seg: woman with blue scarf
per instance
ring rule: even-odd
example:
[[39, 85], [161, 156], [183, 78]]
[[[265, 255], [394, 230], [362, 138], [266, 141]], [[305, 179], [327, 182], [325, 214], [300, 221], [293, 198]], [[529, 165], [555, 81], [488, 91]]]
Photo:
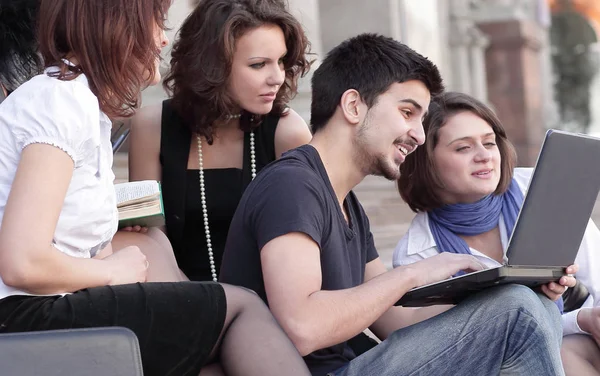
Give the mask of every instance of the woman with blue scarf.
[[[499, 266], [507, 261], [505, 252], [522, 203], [532, 172], [531, 168], [515, 168], [516, 154], [498, 118], [489, 107], [468, 95], [448, 92], [432, 101], [424, 125], [427, 141], [402, 163], [398, 188], [401, 196], [417, 215], [394, 251], [393, 266], [406, 265], [443, 252], [472, 254], [489, 267]], [[566, 288], [555, 282], [542, 286], [543, 293], [556, 302], [559, 310], [563, 313], [563, 340], [562, 357], [567, 375], [600, 375], [600, 266], [600, 231], [590, 220], [575, 263], [579, 268], [572, 266], [578, 280], [590, 293], [583, 307], [565, 313], [562, 296]], [[436, 307], [437, 312], [450, 308]]]

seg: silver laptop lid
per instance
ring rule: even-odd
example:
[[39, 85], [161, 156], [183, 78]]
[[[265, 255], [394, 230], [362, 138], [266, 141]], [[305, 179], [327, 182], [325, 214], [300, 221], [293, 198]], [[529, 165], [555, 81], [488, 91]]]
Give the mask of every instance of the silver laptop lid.
[[507, 253], [509, 265], [528, 266], [557, 266], [564, 267], [573, 263], [576, 256], [600, 189], [600, 138], [554, 130], [549, 130], [546, 134], [527, 193], [510, 241]]

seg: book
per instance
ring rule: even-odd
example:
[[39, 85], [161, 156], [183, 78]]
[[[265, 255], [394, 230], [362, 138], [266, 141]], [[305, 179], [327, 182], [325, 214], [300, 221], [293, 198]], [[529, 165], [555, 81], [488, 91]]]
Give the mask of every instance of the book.
[[165, 225], [164, 208], [162, 198], [161, 184], [158, 181], [150, 180], [140, 181], [115, 184], [116, 199], [119, 216], [119, 228], [139, 225], [143, 227], [156, 227]]

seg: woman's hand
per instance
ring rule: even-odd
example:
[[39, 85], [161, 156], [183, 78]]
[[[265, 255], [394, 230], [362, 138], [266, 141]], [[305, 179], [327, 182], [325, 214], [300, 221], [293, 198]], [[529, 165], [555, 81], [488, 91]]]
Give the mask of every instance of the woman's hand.
[[569, 287], [574, 287], [576, 284], [576, 280], [573, 275], [577, 273], [579, 267], [575, 264], [567, 267], [566, 272], [569, 275], [561, 277], [558, 283], [554, 282], [549, 283], [540, 287], [542, 291], [550, 300], [557, 301], [567, 289]]
[[147, 233], [148, 231], [148, 227], [144, 227], [137, 225], [135, 226], [130, 226], [122, 228], [120, 231], [133, 232], [143, 233]]
[[149, 264], [145, 256], [137, 246], [128, 246], [115, 252], [102, 260], [109, 263], [110, 276], [109, 285], [114, 285], [127, 284], [139, 282], [145, 282], [147, 278], [147, 271]]

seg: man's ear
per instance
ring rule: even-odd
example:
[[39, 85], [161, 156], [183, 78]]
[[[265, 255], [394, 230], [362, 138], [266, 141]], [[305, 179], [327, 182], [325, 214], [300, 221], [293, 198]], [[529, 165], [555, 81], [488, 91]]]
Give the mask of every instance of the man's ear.
[[365, 107], [359, 92], [354, 89], [349, 89], [343, 93], [340, 101], [340, 105], [344, 118], [351, 124], [355, 125], [360, 123]]

